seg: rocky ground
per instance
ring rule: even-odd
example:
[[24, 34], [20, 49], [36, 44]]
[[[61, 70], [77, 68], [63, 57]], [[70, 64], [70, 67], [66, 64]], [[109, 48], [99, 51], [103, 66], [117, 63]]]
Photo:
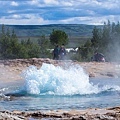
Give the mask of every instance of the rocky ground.
[[[81, 62], [66, 60], [68, 61], [57, 61], [49, 59], [35, 58], [31, 58], [33, 59], [25, 59], [7, 60], [0, 60], [0, 81], [9, 82], [16, 80], [20, 80], [21, 78], [20, 73], [24, 70], [29, 66], [34, 65], [38, 67], [39, 68], [41, 67], [42, 63], [54, 64], [55, 66], [60, 65], [60, 66], [64, 66], [65, 63], [72, 64], [78, 64], [82, 66], [86, 73], [88, 73], [89, 77], [100, 77], [98, 78], [105, 77], [120, 77], [120, 64], [118, 63], [113, 63], [103, 62], [105, 63], [99, 62], [101, 63], [95, 62]], [[0, 108], [0, 120], [35, 120], [39, 119], [46, 118], [46, 120], [57, 120], [55, 119], [64, 120], [120, 120], [120, 107], [115, 107], [113, 108], [99, 109], [95, 108], [84, 110], [80, 110], [62, 111], [55, 111], [39, 112], [41, 111], [31, 112], [13, 111], [12, 112], [8, 111], [2, 111]]]
[[[0, 79], [7, 80], [5, 79], [9, 80], [20, 79], [20, 73], [24, 70], [29, 66], [34, 65], [38, 67], [39, 68], [41, 67], [42, 63], [54, 64], [55, 66], [60, 65], [60, 66], [64, 66], [65, 63], [70, 64], [78, 64], [82, 66], [85, 71], [86, 72], [87, 72], [90, 77], [120, 77], [120, 63], [116, 63], [102, 62], [80, 62], [67, 60], [65, 61], [58, 61], [46, 58], [47, 59], [37, 58], [33, 58], [31, 59], [23, 59], [7, 60], [0, 60], [0, 77], [1, 77]], [[6, 75], [7, 72], [7, 77]], [[8, 79], [7, 78], [8, 76]]]
[[0, 120], [120, 120], [120, 107], [112, 107], [114, 108], [99, 109], [95, 108], [83, 110], [78, 110], [62, 111], [63, 110], [55, 111], [48, 111], [44, 112], [38, 111], [31, 112], [25, 111], [27, 112], [19, 111], [11, 111], [13, 112], [7, 111], [0, 111]]

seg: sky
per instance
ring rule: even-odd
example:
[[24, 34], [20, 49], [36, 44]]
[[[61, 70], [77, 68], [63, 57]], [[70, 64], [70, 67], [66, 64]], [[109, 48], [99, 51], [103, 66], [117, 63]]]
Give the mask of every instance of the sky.
[[79, 24], [98, 25], [103, 25], [103, 23], [108, 21], [117, 23], [120, 19], [120, 0], [0, 0], [0, 24], [17, 25], [38, 25], [57, 24]]

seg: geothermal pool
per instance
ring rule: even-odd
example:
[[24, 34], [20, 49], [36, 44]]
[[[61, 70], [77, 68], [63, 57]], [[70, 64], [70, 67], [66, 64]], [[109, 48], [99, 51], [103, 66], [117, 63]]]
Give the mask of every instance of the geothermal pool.
[[120, 105], [120, 78], [102, 78], [98, 79], [94, 78], [93, 79], [88, 77], [88, 74], [84, 71], [82, 67], [78, 65], [70, 65], [65, 64], [64, 69], [63, 67], [55, 66], [51, 64], [47, 64], [45, 62], [39, 70], [35, 66], [31, 66], [21, 73], [23, 80], [17, 80], [13, 82], [5, 83], [5, 82], [1, 80], [0, 83], [0, 110], [20, 110], [24, 111], [29, 110], [27, 111], [36, 110], [56, 110], [60, 109], [64, 110], [75, 109], [98, 108], [111, 107]]

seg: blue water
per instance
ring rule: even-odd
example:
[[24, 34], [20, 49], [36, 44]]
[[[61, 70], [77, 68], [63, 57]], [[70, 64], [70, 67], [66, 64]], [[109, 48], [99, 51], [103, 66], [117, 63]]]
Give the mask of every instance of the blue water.
[[82, 67], [78, 65], [66, 64], [62, 67], [58, 67], [51, 64], [46, 64], [44, 63], [40, 69], [36, 68], [35, 66], [31, 66], [21, 73], [23, 80], [16, 80], [15, 82], [11, 83], [7, 83], [7, 84], [2, 81], [0, 85], [0, 109], [3, 110], [30, 110], [28, 111], [35, 110], [56, 110], [61, 109], [66, 110], [73, 109], [77, 109], [96, 108], [94, 107], [100, 108], [118, 106], [120, 105], [120, 79], [118, 78], [94, 79], [96, 78], [90, 79], [88, 75], [85, 71], [84, 71]]

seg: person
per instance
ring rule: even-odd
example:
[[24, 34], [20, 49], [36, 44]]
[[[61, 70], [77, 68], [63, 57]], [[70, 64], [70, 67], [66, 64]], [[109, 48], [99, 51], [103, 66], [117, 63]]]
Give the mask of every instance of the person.
[[105, 62], [105, 59], [103, 54], [97, 52], [96, 51], [94, 55], [91, 59], [92, 61], [101, 62]]
[[59, 58], [59, 47], [60, 46], [56, 45], [53, 51], [53, 58], [54, 60], [58, 60]]
[[60, 58], [61, 60], [65, 59], [66, 51], [63, 43], [62, 46], [61, 46], [59, 54], [60, 54]]
[[94, 61], [99, 62], [99, 53], [97, 52], [95, 52], [94, 57]]

